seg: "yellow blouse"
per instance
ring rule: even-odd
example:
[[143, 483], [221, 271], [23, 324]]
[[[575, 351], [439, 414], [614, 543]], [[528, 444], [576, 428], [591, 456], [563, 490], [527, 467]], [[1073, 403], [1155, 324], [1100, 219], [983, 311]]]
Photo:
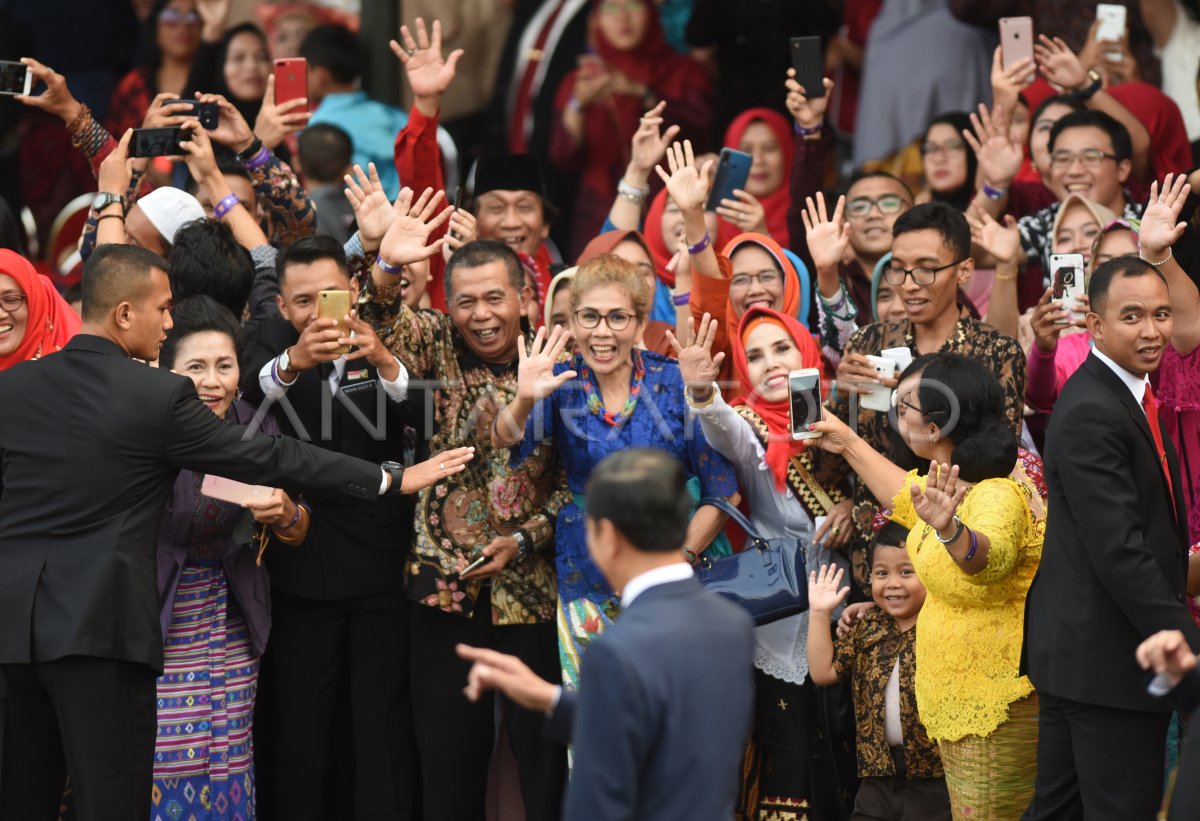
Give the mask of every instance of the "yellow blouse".
[[915, 482], [924, 490], [926, 479], [911, 472], [892, 504], [892, 519], [910, 528], [907, 548], [919, 578], [928, 592], [917, 622], [915, 691], [918, 711], [931, 739], [955, 741], [969, 735], [987, 736], [1008, 718], [1008, 705], [1030, 694], [1034, 689], [1027, 677], [1019, 675], [1025, 599], [1040, 559], [1046, 525], [1040, 499], [1030, 485], [1007, 478], [987, 479], [970, 488], [957, 511], [965, 526], [987, 536], [990, 543], [985, 569], [973, 576], [964, 572], [937, 538], [934, 530], [916, 516], [908, 486]]

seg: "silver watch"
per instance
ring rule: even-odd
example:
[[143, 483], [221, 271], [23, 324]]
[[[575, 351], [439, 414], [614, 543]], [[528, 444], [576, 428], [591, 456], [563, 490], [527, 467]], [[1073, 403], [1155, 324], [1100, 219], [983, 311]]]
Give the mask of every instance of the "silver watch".
[[99, 192], [94, 197], [92, 203], [92, 207], [95, 211], [99, 212], [114, 203], [124, 203], [123, 196], [108, 192]]
[[530, 552], [531, 547], [527, 536], [523, 531], [519, 530], [510, 535], [516, 541], [518, 548], [516, 555], [517, 560], [522, 559]]
[[290, 348], [287, 348], [281, 353], [277, 359], [277, 367], [280, 372], [292, 372], [290, 366], [290, 358], [289, 354]]

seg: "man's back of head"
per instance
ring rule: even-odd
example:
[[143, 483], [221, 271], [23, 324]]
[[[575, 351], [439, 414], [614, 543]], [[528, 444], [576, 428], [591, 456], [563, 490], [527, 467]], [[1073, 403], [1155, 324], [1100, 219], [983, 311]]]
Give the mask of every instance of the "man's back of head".
[[599, 463], [590, 476], [586, 490], [589, 520], [605, 520], [612, 523], [617, 532], [639, 552], [655, 554], [677, 552], [685, 540], [692, 504], [686, 485], [687, 479], [678, 461], [663, 451], [652, 449], [632, 448], [617, 452]]
[[177, 232], [168, 254], [169, 276], [175, 301], [192, 296], [201, 295], [209, 296], [240, 318], [245, 308], [254, 279], [254, 262], [249, 252], [238, 243], [227, 223], [207, 218], [188, 223]]

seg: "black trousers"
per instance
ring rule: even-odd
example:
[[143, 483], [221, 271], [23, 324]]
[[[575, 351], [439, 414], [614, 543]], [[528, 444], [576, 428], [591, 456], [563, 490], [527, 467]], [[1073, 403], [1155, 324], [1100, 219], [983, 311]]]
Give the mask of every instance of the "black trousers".
[[[490, 694], [472, 705], [462, 693], [470, 665], [457, 657], [454, 646], [460, 642], [518, 656], [537, 674], [555, 683], [561, 680], [555, 623], [498, 627], [492, 623], [490, 597], [486, 592], [478, 598], [473, 616], [468, 619], [419, 604], [413, 606], [411, 651], [413, 708], [421, 765], [425, 821], [479, 821], [484, 818], [489, 763], [495, 743], [497, 726], [496, 697]], [[527, 821], [556, 821], [560, 818], [566, 777], [566, 750], [543, 737], [545, 716], [520, 709], [500, 696], [500, 703], [518, 770]]]
[[1038, 752], [1035, 796], [1023, 818], [1027, 821], [1139, 821], [1154, 819], [1163, 799], [1165, 742], [1171, 714], [1118, 709], [1082, 703], [1040, 692]]
[[48, 662], [0, 665], [0, 689], [3, 693], [3, 746], [0, 750], [0, 821], [56, 821], [67, 775], [71, 781], [77, 821], [125, 821], [150, 817], [156, 728], [156, 673], [147, 664], [92, 657], [72, 656]]
[[263, 662], [256, 712], [257, 727], [260, 817], [285, 821], [325, 821], [330, 818], [364, 821], [405, 821], [412, 818], [416, 764], [408, 680], [408, 602], [401, 593], [334, 601], [307, 600], [275, 591], [272, 595], [272, 631]]

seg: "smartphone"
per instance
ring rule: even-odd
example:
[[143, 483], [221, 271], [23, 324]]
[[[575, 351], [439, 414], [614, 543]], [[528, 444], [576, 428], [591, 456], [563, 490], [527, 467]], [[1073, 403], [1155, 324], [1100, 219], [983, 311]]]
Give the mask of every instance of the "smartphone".
[[1082, 254], [1050, 255], [1050, 269], [1053, 286], [1053, 296], [1071, 315], [1069, 320], [1063, 320], [1058, 324], [1069, 324], [1070, 320], [1082, 318], [1083, 312], [1079, 308], [1079, 299], [1086, 291], [1084, 262]]
[[189, 111], [181, 112], [182, 116], [195, 116], [203, 128], [207, 130], [215, 130], [219, 123], [219, 109], [217, 103], [203, 103], [195, 100], [181, 99], [166, 100], [164, 105], [188, 104], [192, 107]]
[[820, 420], [822, 415], [820, 371], [814, 368], [792, 371], [788, 375], [790, 419], [791, 423], [791, 438], [795, 440], [805, 440], [820, 437], [822, 433], [807, 431], [808, 425]]
[[[339, 332], [345, 337], [350, 336], [350, 331], [345, 319], [351, 309], [350, 292], [345, 290], [323, 290], [318, 293], [318, 319], [337, 319]], [[344, 345], [334, 350], [337, 354], [344, 354], [350, 353], [351, 345]]]
[[803, 86], [806, 97], [813, 98], [826, 96], [823, 81], [823, 71], [824, 65], [822, 44], [820, 36], [802, 36], [790, 38], [790, 47], [792, 66], [795, 71], [795, 79]]
[[[886, 413], [890, 410], [892, 389], [883, 384], [872, 386], [869, 392], [862, 394], [860, 401], [861, 406], [868, 409]], [[873, 368], [879, 378], [894, 378], [897, 372], [897, 364], [895, 360], [881, 356], [867, 355], [866, 358]]]
[[281, 58], [274, 61], [275, 90], [275, 104], [278, 105], [296, 99], [306, 99], [308, 95], [307, 62], [305, 58]]
[[913, 358], [911, 350], [906, 347], [898, 347], [881, 350], [879, 356], [883, 358], [893, 360], [896, 364], [896, 376], [902, 373], [911, 365]]
[[1099, 23], [1095, 37], [1096, 41], [1118, 42], [1125, 35], [1127, 10], [1124, 5], [1102, 3], [1097, 5], [1096, 12], [1096, 19]]
[[1010, 67], [1023, 59], [1033, 59], [1034, 34], [1032, 18], [1028, 16], [1021, 17], [1006, 17], [999, 20], [999, 33], [1001, 49], [1002, 65], [1006, 68]]
[[241, 505], [249, 501], [265, 500], [271, 496], [273, 488], [265, 486], [247, 484], [215, 475], [209, 474], [204, 477], [201, 487], [201, 494], [207, 497]]
[[733, 192], [738, 189], [744, 190], [752, 166], [752, 156], [748, 153], [729, 148], [722, 148], [713, 185], [705, 207], [706, 211], [716, 211], [721, 204], [721, 199], [736, 199]]
[[178, 156], [186, 153], [179, 145], [188, 139], [188, 133], [179, 126], [171, 127], [149, 128], [134, 129], [129, 156], [137, 158], [148, 158], [164, 156]]
[[32, 87], [32, 74], [28, 66], [20, 62], [0, 61], [0, 94], [12, 96], [19, 95], [28, 95]]

